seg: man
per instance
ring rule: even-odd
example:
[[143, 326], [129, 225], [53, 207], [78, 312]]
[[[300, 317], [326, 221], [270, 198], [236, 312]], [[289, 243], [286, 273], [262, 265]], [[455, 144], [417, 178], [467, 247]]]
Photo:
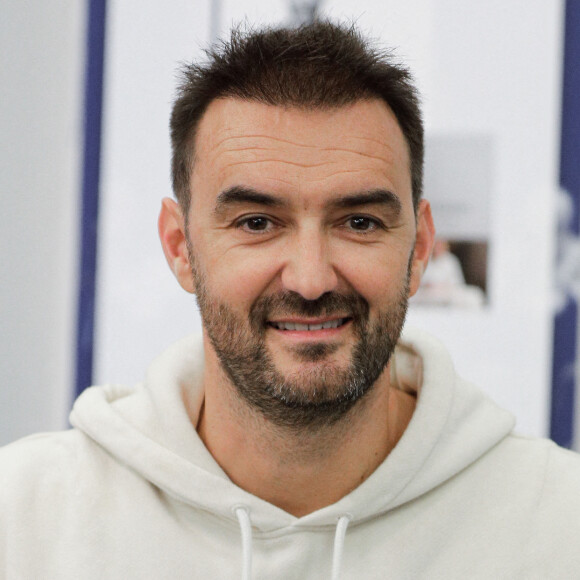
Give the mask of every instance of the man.
[[513, 435], [513, 417], [455, 374], [448, 355], [434, 339], [414, 331], [401, 336], [409, 296], [416, 292], [433, 246], [434, 230], [428, 202], [421, 199], [423, 135], [417, 97], [408, 72], [368, 46], [355, 31], [323, 22], [297, 29], [234, 34], [230, 43], [208, 53], [209, 62], [187, 68], [172, 115], [173, 181], [177, 201], [164, 199], [159, 220], [160, 239], [168, 262], [182, 288], [196, 295], [203, 321], [203, 339], [187, 338], [170, 348], [151, 366], [144, 384], [134, 388], [111, 385], [89, 389], [78, 399], [70, 419], [75, 428], [67, 433], [35, 436], [9, 446], [0, 454], [1, 558], [5, 578], [580, 578], [580, 558], [574, 537], [580, 530], [580, 463], [575, 455], [547, 442]]

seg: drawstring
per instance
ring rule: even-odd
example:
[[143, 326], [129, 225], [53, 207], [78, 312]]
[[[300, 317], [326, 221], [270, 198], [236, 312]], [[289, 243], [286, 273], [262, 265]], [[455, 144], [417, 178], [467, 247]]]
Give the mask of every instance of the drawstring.
[[234, 508], [234, 512], [238, 520], [241, 529], [242, 551], [242, 580], [251, 580], [252, 558], [252, 534], [251, 523], [249, 515], [249, 509], [244, 506], [238, 506]]
[[340, 517], [337, 524], [336, 529], [334, 543], [332, 566], [332, 573], [331, 580], [339, 580], [340, 574], [340, 566], [341, 568], [343, 550], [345, 537], [348, 525], [352, 517], [350, 514], [345, 514]]
[[[252, 536], [251, 521], [249, 515], [249, 509], [244, 506], [236, 506], [233, 510], [239, 522], [241, 532], [242, 548], [242, 580], [251, 580], [252, 560]], [[345, 537], [348, 525], [352, 517], [349, 513], [340, 517], [337, 523], [334, 542], [331, 580], [339, 580]]]

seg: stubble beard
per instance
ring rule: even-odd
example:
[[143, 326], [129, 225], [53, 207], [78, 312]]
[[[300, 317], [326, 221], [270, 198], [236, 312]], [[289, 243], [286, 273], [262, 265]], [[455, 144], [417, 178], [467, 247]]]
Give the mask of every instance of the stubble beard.
[[[409, 298], [410, 262], [406, 277], [394, 301], [378, 315], [374, 324], [369, 321], [369, 303], [358, 293], [344, 294], [329, 292], [314, 300], [305, 300], [300, 294], [290, 291], [259, 297], [252, 305], [247, 319], [237, 314], [228, 306], [215, 300], [208, 291], [207, 283], [190, 249], [190, 263], [196, 290], [196, 296], [204, 327], [222, 367], [239, 398], [251, 409], [258, 410], [273, 426], [300, 431], [308, 430], [315, 431], [334, 424], [345, 417], [369, 393], [388, 363], [398, 340], [405, 320]], [[285, 375], [278, 370], [268, 350], [265, 341], [268, 325], [274, 314], [278, 317], [291, 315], [315, 317], [320, 316], [349, 315], [356, 340], [347, 366], [343, 369], [329, 359], [339, 347], [332, 343], [313, 343], [292, 347], [291, 354], [308, 367]]]

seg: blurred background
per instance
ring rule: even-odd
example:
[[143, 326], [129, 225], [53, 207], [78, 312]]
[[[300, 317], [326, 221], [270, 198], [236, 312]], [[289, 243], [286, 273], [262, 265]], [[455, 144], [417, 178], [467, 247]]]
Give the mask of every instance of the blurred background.
[[448, 345], [458, 370], [516, 415], [520, 433], [552, 437], [561, 444], [580, 449], [580, 418], [574, 394], [578, 374], [576, 301], [580, 293], [580, 243], [578, 239], [580, 187], [580, 103], [580, 41], [580, 2], [559, 0], [294, 0], [0, 0], [0, 266], [2, 274], [0, 297], [0, 445], [37, 431], [65, 428], [75, 394], [93, 382], [134, 383], [141, 380], [150, 361], [174, 340], [201, 328], [194, 299], [180, 289], [166, 266], [157, 237], [156, 224], [161, 198], [170, 194], [168, 121], [180, 63], [203, 58], [203, 46], [226, 35], [233, 24], [298, 24], [317, 16], [355, 23], [410, 67], [422, 95], [427, 141], [425, 197], [431, 200], [440, 241], [424, 285], [411, 306], [408, 323], [425, 328]]

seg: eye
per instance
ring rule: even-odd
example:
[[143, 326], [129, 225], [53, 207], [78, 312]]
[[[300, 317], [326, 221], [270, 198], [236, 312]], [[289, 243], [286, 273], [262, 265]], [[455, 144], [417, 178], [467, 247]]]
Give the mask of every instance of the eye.
[[239, 220], [236, 224], [236, 227], [245, 231], [261, 233], [270, 231], [274, 225], [271, 219], [263, 216], [250, 216]]
[[346, 225], [352, 230], [359, 232], [368, 232], [375, 231], [382, 227], [381, 223], [376, 219], [365, 216], [352, 216], [347, 220]]

